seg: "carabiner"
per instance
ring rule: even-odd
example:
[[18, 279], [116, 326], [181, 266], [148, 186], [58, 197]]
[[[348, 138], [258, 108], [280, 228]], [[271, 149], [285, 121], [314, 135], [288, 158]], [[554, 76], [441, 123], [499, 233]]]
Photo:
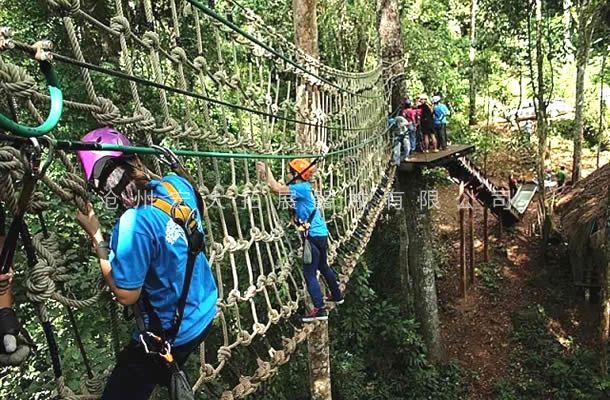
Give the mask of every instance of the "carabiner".
[[50, 99], [50, 106], [49, 113], [45, 121], [40, 125], [36, 127], [31, 127], [20, 124], [0, 113], [0, 128], [11, 132], [16, 135], [24, 137], [36, 137], [44, 135], [53, 130], [57, 125], [61, 117], [63, 110], [63, 94], [60, 88], [57, 75], [51, 64], [48, 60], [50, 57], [48, 50], [50, 50], [50, 42], [44, 41], [35, 43], [36, 57], [39, 63], [39, 68], [44, 75], [47, 83]]
[[168, 148], [158, 145], [153, 144], [150, 147], [160, 152], [162, 154], [157, 155], [160, 161], [168, 166], [173, 170], [177, 168], [180, 164], [179, 159], [175, 153]]

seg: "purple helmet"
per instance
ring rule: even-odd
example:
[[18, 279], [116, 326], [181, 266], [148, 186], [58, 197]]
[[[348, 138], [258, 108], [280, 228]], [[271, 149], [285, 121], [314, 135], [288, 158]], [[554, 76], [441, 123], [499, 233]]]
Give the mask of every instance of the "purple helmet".
[[[86, 179], [88, 182], [92, 178], [94, 171], [95, 164], [102, 159], [114, 158], [122, 156], [124, 152], [118, 151], [105, 151], [84, 150], [76, 152], [84, 170]], [[105, 127], [91, 131], [81, 138], [81, 142], [96, 142], [102, 144], [112, 144], [128, 146], [132, 143], [123, 135], [113, 128]]]

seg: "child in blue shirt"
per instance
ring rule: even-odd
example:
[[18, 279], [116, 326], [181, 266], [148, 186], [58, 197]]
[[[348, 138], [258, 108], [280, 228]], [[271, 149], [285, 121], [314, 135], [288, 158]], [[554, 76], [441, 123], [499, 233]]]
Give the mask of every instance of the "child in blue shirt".
[[435, 130], [439, 145], [440, 150], [445, 150], [447, 146], [447, 135], [446, 131], [447, 121], [447, 117], [450, 113], [446, 105], [441, 102], [441, 97], [437, 95], [433, 97], [434, 109], [433, 108], [434, 117], [434, 124]]
[[303, 271], [309, 293], [313, 302], [314, 308], [301, 319], [305, 322], [317, 320], [328, 320], [328, 314], [324, 307], [324, 301], [317, 277], [317, 271], [320, 271], [327, 283], [332, 295], [332, 303], [341, 304], [343, 300], [335, 272], [329, 267], [327, 258], [328, 248], [328, 228], [317, 206], [312, 186], [309, 180], [314, 171], [314, 166], [308, 161], [300, 158], [290, 161], [288, 175], [289, 183], [284, 185], [276, 181], [273, 175], [264, 162], [258, 162], [257, 167], [258, 176], [267, 182], [272, 190], [276, 193], [290, 195], [294, 205], [295, 221], [297, 227], [303, 234], [304, 239], [310, 240], [311, 248], [311, 262], [303, 264]]

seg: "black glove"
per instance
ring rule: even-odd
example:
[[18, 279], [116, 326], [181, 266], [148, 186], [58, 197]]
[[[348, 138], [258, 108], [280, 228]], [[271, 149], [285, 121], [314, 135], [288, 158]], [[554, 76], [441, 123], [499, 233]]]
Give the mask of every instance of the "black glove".
[[30, 351], [28, 345], [18, 344], [17, 339], [21, 327], [13, 308], [0, 308], [0, 365], [5, 366], [19, 366], [26, 358]]

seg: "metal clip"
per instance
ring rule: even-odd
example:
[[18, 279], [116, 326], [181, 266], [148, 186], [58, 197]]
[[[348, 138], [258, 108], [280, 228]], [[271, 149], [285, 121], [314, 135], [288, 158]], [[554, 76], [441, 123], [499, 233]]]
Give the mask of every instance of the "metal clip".
[[14, 48], [14, 44], [12, 40], [12, 30], [8, 27], [0, 27], [0, 51], [4, 50], [8, 50]]
[[49, 40], [42, 40], [34, 43], [32, 47], [36, 50], [34, 57], [37, 61], [51, 61], [53, 57], [50, 51], [53, 49], [53, 43]]
[[175, 169], [180, 163], [180, 162], [176, 154], [169, 149], [169, 148], [158, 145], [152, 145], [150, 146], [161, 153], [158, 157], [161, 162], [169, 166], [170, 168]]

